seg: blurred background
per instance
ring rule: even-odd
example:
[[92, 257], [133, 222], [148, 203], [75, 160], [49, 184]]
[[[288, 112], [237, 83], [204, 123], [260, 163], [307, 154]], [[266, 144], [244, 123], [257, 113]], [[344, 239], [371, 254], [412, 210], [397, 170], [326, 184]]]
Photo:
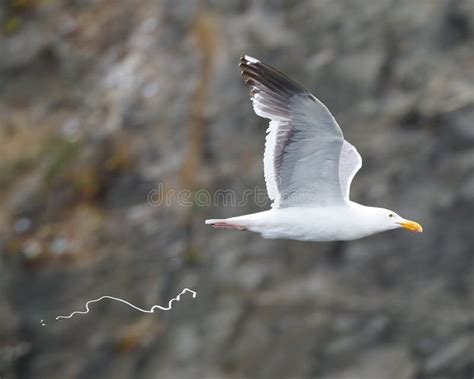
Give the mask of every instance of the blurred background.
[[[474, 1], [470, 0], [228, 0], [1, 0], [0, 5], [0, 375], [2, 379], [132, 378], [189, 379], [473, 379], [474, 369]], [[231, 190], [239, 197], [246, 189], [264, 188], [262, 160], [266, 122], [253, 114], [248, 90], [239, 76], [238, 59], [244, 53], [255, 56], [287, 72], [327, 104], [365, 161], [353, 184], [352, 197], [357, 202], [389, 208], [424, 225], [425, 233], [417, 235], [398, 230], [347, 243], [311, 243], [265, 240], [254, 234], [213, 229], [203, 224], [206, 218], [231, 216], [267, 209], [252, 197], [243, 205], [206, 204], [192, 200], [184, 204], [174, 197], [167, 203], [151, 201], [162, 193]], [[196, 299], [185, 293], [172, 310], [146, 315], [109, 299], [91, 306], [90, 313], [59, 322], [54, 317], [83, 309], [86, 301], [105, 295], [117, 296], [145, 308], [166, 304], [186, 287], [198, 292]]]

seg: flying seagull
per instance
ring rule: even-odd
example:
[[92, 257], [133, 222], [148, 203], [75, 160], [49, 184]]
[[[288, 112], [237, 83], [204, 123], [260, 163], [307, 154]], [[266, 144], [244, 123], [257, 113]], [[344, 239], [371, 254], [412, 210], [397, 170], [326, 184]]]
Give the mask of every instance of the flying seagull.
[[413, 232], [422, 232], [422, 225], [403, 218], [393, 211], [382, 208], [365, 206], [350, 200], [349, 196], [351, 181], [362, 165], [362, 160], [355, 147], [345, 140], [338, 124], [325, 105], [291, 78], [269, 65], [245, 54], [240, 61], [241, 74], [246, 84], [251, 85], [251, 98], [254, 110], [257, 115], [270, 120], [267, 131], [264, 158], [264, 173], [268, 195], [272, 202], [272, 209], [262, 212], [224, 219], [210, 219], [205, 222], [216, 228], [247, 230], [259, 233], [265, 238], [274, 238], [313, 241], [353, 240], [384, 231], [399, 228], [403, 228]]

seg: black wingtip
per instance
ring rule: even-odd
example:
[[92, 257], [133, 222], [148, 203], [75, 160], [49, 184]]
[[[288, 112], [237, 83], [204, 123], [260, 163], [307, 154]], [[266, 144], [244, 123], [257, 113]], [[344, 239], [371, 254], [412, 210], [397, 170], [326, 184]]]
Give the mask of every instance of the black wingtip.
[[256, 58], [247, 55], [243, 55], [240, 59], [239, 66], [241, 70], [241, 75], [246, 84], [251, 84], [258, 87], [263, 86], [269, 90], [281, 93], [293, 94], [298, 93], [307, 93], [308, 91], [304, 89], [301, 85], [283, 73], [271, 66], [262, 62]]

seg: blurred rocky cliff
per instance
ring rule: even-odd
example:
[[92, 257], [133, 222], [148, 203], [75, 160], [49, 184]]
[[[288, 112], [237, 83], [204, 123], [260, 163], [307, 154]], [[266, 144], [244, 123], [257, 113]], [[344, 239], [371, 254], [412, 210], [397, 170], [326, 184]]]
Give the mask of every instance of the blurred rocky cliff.
[[[473, 379], [474, 370], [474, 1], [470, 0], [261, 0], [257, 1], [177, 0], [2, 0], [0, 7], [0, 373], [2, 379], [66, 378], [255, 379]], [[395, 231], [348, 243], [307, 243], [265, 240], [249, 233], [214, 230], [203, 224], [205, 218], [230, 216], [264, 209], [253, 197], [243, 206], [204, 205], [197, 201], [154, 204], [149, 194], [229, 190], [239, 194], [256, 186], [264, 188], [262, 158], [266, 121], [255, 116], [236, 64], [243, 53], [254, 55], [290, 74], [326, 103], [365, 161], [352, 187], [353, 200], [386, 207], [423, 224], [425, 231], [421, 236]], [[90, 314], [57, 323], [55, 316], [83, 309], [86, 301], [105, 295], [118, 296], [141, 306], [165, 305], [186, 286], [198, 292], [196, 299], [186, 295], [167, 312], [145, 315], [111, 300], [92, 305]]]

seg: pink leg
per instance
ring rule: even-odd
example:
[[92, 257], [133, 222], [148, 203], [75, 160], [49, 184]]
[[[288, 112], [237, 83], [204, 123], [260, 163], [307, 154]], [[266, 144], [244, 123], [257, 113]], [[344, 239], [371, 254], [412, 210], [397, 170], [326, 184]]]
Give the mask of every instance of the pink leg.
[[220, 221], [212, 224], [211, 224], [214, 228], [233, 229], [244, 231], [248, 229], [245, 226], [227, 223], [225, 222]]

